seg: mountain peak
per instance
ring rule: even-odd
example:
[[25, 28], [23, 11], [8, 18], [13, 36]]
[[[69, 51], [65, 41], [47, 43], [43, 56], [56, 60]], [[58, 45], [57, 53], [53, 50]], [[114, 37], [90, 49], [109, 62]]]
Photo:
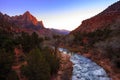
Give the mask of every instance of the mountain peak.
[[15, 22], [17, 23], [15, 24], [22, 26], [22, 27], [33, 28], [38, 28], [36, 29], [41, 28], [39, 29], [43, 28], [44, 28], [44, 27], [43, 23], [39, 23], [41, 22], [37, 20], [36, 17], [34, 17], [29, 11], [25, 11], [27, 12], [23, 13], [23, 15], [15, 16], [12, 17], [12, 21]]
[[35, 17], [28, 11], [27, 11], [22, 15], [22, 20], [23, 18], [24, 22], [26, 22], [26, 24], [30, 24], [37, 25], [38, 21], [37, 21], [36, 17]]
[[22, 15], [30, 15], [32, 14], [28, 11], [27, 11]]
[[30, 18], [36, 18], [28, 11], [27, 11], [22, 15], [25, 16], [28, 18], [32, 17]]

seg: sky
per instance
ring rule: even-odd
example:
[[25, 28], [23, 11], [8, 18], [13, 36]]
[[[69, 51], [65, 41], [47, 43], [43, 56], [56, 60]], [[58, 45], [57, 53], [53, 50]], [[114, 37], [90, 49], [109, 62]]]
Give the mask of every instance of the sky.
[[48, 28], [64, 29], [69, 30], [73, 30], [79, 26], [83, 20], [87, 19], [96, 15], [101, 12], [109, 6], [119, 0], [0, 0], [0, 12], [7, 14], [11, 16], [19, 15], [24, 13], [24, 12], [28, 11], [40, 21], [42, 20], [45, 27]]

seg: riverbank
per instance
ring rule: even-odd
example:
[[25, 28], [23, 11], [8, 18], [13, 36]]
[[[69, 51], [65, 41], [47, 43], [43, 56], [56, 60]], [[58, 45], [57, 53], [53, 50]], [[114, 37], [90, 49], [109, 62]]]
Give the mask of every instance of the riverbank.
[[[110, 51], [109, 53], [105, 52], [107, 53], [102, 53], [106, 50], [102, 50], [97, 48], [91, 48], [93, 47], [89, 48], [84, 48], [83, 46], [75, 45], [77, 46], [73, 45], [75, 46], [60, 46], [71, 51], [72, 52], [74, 52], [78, 54], [88, 58], [95, 62], [96, 63], [104, 69], [108, 75], [108, 76], [114, 80], [119, 80], [120, 78], [120, 73], [119, 75], [120, 71], [118, 66], [117, 68], [114, 62], [115, 61], [111, 59], [106, 56], [105, 54], [108, 54], [108, 57], [110, 55], [111, 57]], [[118, 58], [113, 58], [116, 59]], [[114, 55], [113, 53], [112, 55]]]
[[[73, 64], [72, 67], [73, 65], [72, 78], [70, 80], [87, 80], [85, 79], [94, 80], [113, 80], [110, 78], [109, 77], [106, 72], [101, 66], [97, 65], [98, 64], [94, 62], [88, 58], [87, 59], [88, 55], [85, 57], [85, 55], [83, 56], [79, 54], [81, 53], [75, 53], [71, 52], [67, 49], [61, 48], [59, 48], [59, 51], [63, 53], [61, 54], [68, 55], [70, 60]], [[68, 80], [70, 79], [66, 79]]]
[[72, 57], [68, 54], [62, 53], [64, 52], [59, 52], [60, 62], [60, 67], [56, 76], [52, 76], [54, 77], [50, 80], [71, 80], [72, 76], [72, 69], [73, 71], [72, 66], [73, 65], [72, 62], [70, 61], [70, 57]]

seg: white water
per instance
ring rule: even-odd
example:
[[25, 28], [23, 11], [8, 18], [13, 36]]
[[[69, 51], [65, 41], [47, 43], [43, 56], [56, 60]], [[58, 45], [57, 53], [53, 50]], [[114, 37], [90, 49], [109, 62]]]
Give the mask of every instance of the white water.
[[69, 50], [61, 48], [59, 48], [59, 51], [65, 54], [67, 54], [71, 55], [70, 61], [73, 63], [73, 69], [72, 76], [72, 80], [113, 80], [111, 79], [110, 79], [103, 68], [98, 65], [94, 62], [89, 59], [82, 56], [74, 53], [74, 54], [69, 51]]

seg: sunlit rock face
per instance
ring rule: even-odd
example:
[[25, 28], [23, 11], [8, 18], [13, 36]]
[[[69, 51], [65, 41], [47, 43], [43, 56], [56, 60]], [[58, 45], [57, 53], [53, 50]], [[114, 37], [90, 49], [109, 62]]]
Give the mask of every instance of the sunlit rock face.
[[113, 80], [109, 78], [104, 69], [95, 63], [93, 62], [89, 59], [84, 57], [77, 54], [75, 54], [71, 57], [70, 61], [71, 60], [73, 64], [73, 71], [72, 80]]
[[10, 32], [20, 34], [21, 32], [25, 32], [29, 34], [33, 34], [31, 33], [35, 32], [41, 37], [48, 37], [52, 38], [54, 34], [55, 35], [66, 35], [65, 31], [66, 32], [68, 31], [53, 29], [51, 29], [44, 27], [44, 25], [42, 21], [39, 21], [35, 18], [37, 17], [35, 17], [28, 11], [25, 12], [25, 13], [21, 15], [11, 16], [10, 16], [6, 14], [4, 14], [0, 12], [0, 28], [1, 30], [5, 30], [6, 32]]
[[35, 17], [28, 11], [26, 11], [23, 15], [15, 16], [13, 16], [11, 21], [17, 25], [22, 26], [20, 27], [25, 27], [35, 29], [39, 29], [44, 28], [44, 26], [42, 22], [43, 21], [39, 21], [35, 18], [37, 17]]
[[106, 28], [112, 25], [113, 24], [114, 24], [119, 21], [120, 21], [120, 1], [117, 2], [110, 6], [102, 12], [95, 16], [89, 19], [83, 21], [81, 25], [79, 26], [77, 27], [79, 28], [77, 28], [70, 33], [73, 34], [74, 34], [78, 32], [78, 33], [82, 33], [86, 32], [87, 33], [92, 32], [98, 29], [101, 29]]

